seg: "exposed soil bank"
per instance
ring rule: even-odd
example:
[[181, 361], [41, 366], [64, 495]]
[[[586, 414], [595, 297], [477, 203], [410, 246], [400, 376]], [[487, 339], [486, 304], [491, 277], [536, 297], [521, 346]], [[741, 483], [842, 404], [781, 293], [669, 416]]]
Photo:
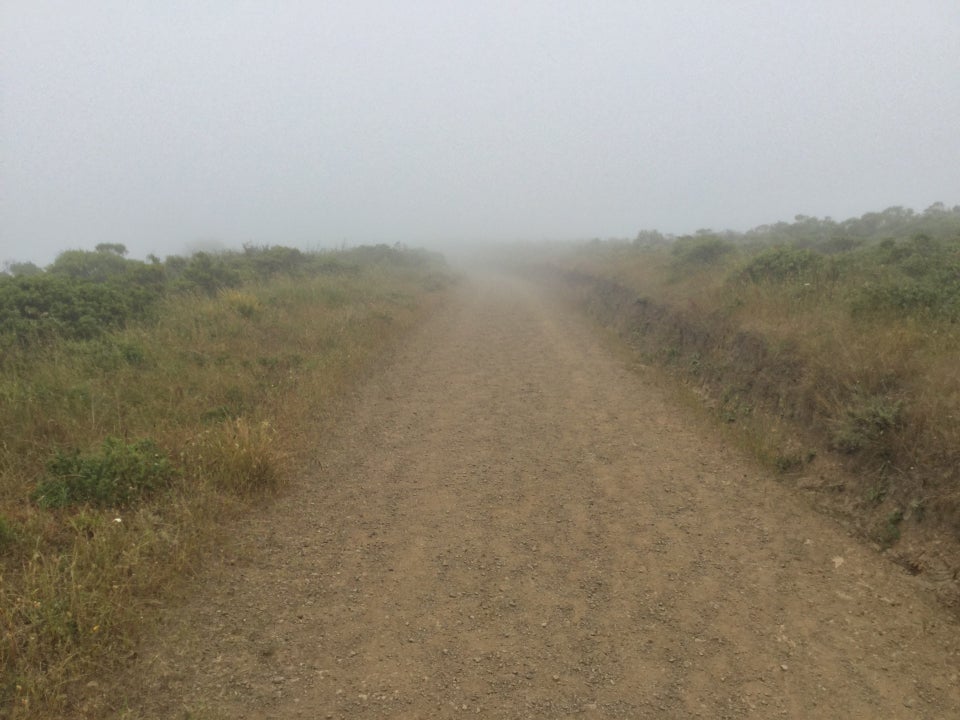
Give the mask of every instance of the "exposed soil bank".
[[664, 305], [610, 279], [574, 270], [540, 267], [538, 276], [586, 311], [598, 323], [612, 330], [646, 361], [664, 366], [692, 388], [721, 421], [743, 427], [750, 443], [787, 484], [807, 492], [817, 507], [842, 521], [890, 559], [919, 577], [949, 606], [960, 609], [960, 545], [955, 524], [956, 506], [933, 503], [919, 506], [913, 494], [916, 485], [887, 481], [884, 476], [897, 472], [889, 463], [844, 454], [832, 446], [831, 421], [818, 401], [830, 383], [788, 346], [772, 344], [762, 336], [725, 326], [721, 321]]

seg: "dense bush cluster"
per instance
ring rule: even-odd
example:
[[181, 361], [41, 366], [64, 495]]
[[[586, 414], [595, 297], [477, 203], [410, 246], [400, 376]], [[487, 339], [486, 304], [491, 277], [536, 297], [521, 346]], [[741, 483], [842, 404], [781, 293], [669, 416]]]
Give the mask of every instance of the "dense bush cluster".
[[815, 248], [821, 251], [832, 252], [849, 250], [865, 243], [872, 243], [891, 238], [906, 238], [921, 234], [936, 239], [947, 239], [955, 236], [960, 228], [960, 206], [949, 208], [937, 201], [921, 213], [898, 205], [882, 211], [867, 213], [860, 217], [839, 221], [802, 215], [797, 215], [792, 223], [782, 222], [760, 226], [742, 234], [745, 242], [769, 245], [773, 244]]
[[387, 263], [394, 266], [419, 263], [428, 259], [424, 252], [386, 246], [362, 247], [334, 254], [306, 253], [294, 248], [246, 246], [242, 251], [213, 254], [199, 252], [190, 257], [171, 256], [162, 261], [153, 257], [147, 262], [125, 258], [127, 248], [118, 244], [100, 244], [94, 251], [72, 250], [61, 253], [49, 267], [42, 269], [31, 263], [9, 263], [0, 278], [0, 344], [27, 346], [56, 338], [83, 340], [94, 339], [130, 323], [150, 320], [160, 299], [171, 294], [196, 293], [208, 296], [251, 282], [262, 282], [278, 277], [354, 274], [360, 265]]
[[853, 309], [859, 313], [874, 313], [921, 314], [955, 321], [960, 319], [960, 230], [955, 237], [947, 239], [934, 239], [921, 233], [905, 241], [886, 240], [865, 252], [863, 260], [871, 276], [853, 298]]
[[949, 208], [937, 202], [921, 214], [898, 206], [841, 222], [799, 215], [794, 222], [761, 226], [745, 233], [700, 231], [693, 235], [678, 237], [664, 236], [655, 231], [641, 231], [633, 245], [655, 251], [670, 242], [671, 267], [677, 278], [707, 269], [715, 271], [721, 262], [730, 270], [730, 281], [757, 284], [832, 284], [843, 292], [849, 310], [857, 317], [918, 316], [960, 321], [960, 206]]
[[22, 277], [9, 277], [0, 279], [0, 337], [24, 345], [54, 337], [77, 339], [92, 339], [107, 331], [121, 327], [130, 320], [146, 319], [157, 294], [142, 286], [73, 278], [50, 273]]
[[808, 281], [813, 279], [825, 266], [824, 256], [814, 251], [803, 248], [774, 247], [762, 251], [747, 262], [741, 273], [741, 277], [755, 283], [763, 282]]
[[708, 233], [701, 233], [695, 236], [688, 236], [677, 239], [672, 248], [675, 269], [689, 269], [712, 264], [735, 249], [734, 245], [715, 235]]

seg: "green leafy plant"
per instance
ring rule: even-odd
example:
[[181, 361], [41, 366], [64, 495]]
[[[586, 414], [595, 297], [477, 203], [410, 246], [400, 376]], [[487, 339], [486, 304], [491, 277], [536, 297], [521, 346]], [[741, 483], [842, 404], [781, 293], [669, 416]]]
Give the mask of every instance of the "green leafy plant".
[[786, 247], [774, 247], [763, 251], [751, 259], [740, 273], [742, 278], [754, 283], [765, 282], [804, 281], [812, 280], [822, 269], [825, 263], [824, 257], [818, 253], [808, 249], [798, 249]]
[[98, 452], [84, 455], [76, 451], [66, 453], [58, 451], [48, 463], [46, 478], [40, 482], [33, 494], [33, 500], [42, 507], [53, 508], [81, 504], [109, 507], [128, 505], [144, 494], [169, 484], [174, 475], [173, 466], [152, 440], [144, 439], [129, 445], [116, 438], [106, 438]]
[[57, 337], [72, 339], [88, 339], [100, 337], [109, 330], [124, 327], [129, 320], [146, 319], [155, 299], [150, 291], [135, 286], [125, 287], [113, 283], [44, 274], [0, 280], [0, 336], [7, 335], [24, 345]]
[[734, 250], [734, 245], [713, 235], [706, 234], [681, 238], [676, 241], [672, 249], [675, 269], [691, 269], [712, 264]]
[[924, 233], [917, 233], [910, 240], [898, 241], [890, 239], [881, 242], [861, 259], [869, 274], [862, 286], [851, 295], [851, 309], [856, 316], [873, 315], [926, 317], [931, 319], [940, 318], [955, 322], [960, 316], [960, 238], [936, 239]]
[[203, 252], [198, 252], [186, 264], [178, 281], [178, 285], [181, 290], [198, 290], [210, 296], [214, 296], [220, 290], [239, 286], [242, 282], [242, 277], [238, 269], [231, 263], [232, 257], [223, 255], [213, 255]]

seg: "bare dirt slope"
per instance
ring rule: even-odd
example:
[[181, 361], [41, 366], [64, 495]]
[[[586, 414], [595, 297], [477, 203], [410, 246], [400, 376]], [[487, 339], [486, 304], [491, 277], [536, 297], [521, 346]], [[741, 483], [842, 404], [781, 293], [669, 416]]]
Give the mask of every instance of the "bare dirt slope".
[[520, 279], [484, 278], [465, 283], [457, 299], [434, 319], [366, 386], [335, 434], [319, 443], [319, 463], [282, 499], [248, 524], [203, 579], [194, 599], [169, 611], [159, 639], [147, 646], [116, 702], [126, 707], [123, 717], [276, 718], [557, 718], [569, 716], [592, 718], [939, 718], [960, 717], [960, 628], [913, 579], [821, 517], [673, 404], [651, 376], [629, 370], [608, 352], [591, 329]]

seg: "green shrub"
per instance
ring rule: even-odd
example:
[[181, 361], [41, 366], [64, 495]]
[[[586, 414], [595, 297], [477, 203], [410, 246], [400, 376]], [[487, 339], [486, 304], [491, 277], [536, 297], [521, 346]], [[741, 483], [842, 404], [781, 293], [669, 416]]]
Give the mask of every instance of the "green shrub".
[[908, 239], [898, 241], [891, 238], [886, 239], [877, 244], [874, 257], [879, 264], [896, 267], [912, 277], [924, 277], [936, 272], [941, 262], [946, 259], [949, 252], [947, 245], [943, 241], [933, 239], [921, 232]]
[[308, 257], [298, 249], [280, 246], [266, 247], [260, 247], [248, 244], [244, 246], [243, 260], [251, 267], [254, 276], [261, 281], [280, 275], [287, 275], [293, 277], [301, 275]]
[[141, 367], [145, 366], [147, 362], [147, 353], [142, 344], [133, 342], [124, 342], [110, 336], [105, 336], [98, 340], [75, 343], [70, 350], [85, 358], [91, 369], [110, 372], [115, 371], [124, 366]]
[[938, 314], [942, 311], [949, 311], [952, 299], [950, 289], [922, 283], [907, 278], [870, 284], [858, 289], [854, 294], [851, 303], [851, 308], [855, 315], [875, 313], [894, 312], [898, 314], [914, 314], [918, 312], [925, 312], [931, 314]]
[[825, 262], [824, 257], [818, 253], [808, 249], [800, 249], [784, 247], [772, 247], [761, 252], [750, 260], [741, 272], [741, 277], [745, 280], [756, 283], [766, 282], [811, 281], [823, 270]]
[[861, 247], [866, 243], [863, 239], [838, 236], [824, 241], [816, 246], [816, 250], [826, 255], [831, 255], [848, 253]]
[[169, 484], [175, 472], [168, 459], [152, 440], [146, 439], [130, 444], [113, 437], [105, 439], [99, 452], [85, 455], [75, 451], [66, 453], [58, 451], [47, 464], [47, 475], [33, 493], [33, 500], [42, 507], [50, 508], [81, 504], [88, 504], [104, 507], [127, 506], [144, 494]]
[[859, 258], [860, 265], [867, 277], [863, 285], [850, 294], [850, 308], [855, 315], [877, 314], [903, 316], [919, 316], [955, 321], [960, 319], [960, 239], [934, 239], [920, 232], [908, 240], [898, 241], [892, 239], [884, 240]]
[[[85, 280], [97, 282], [103, 282], [120, 277], [125, 275], [130, 264], [136, 261], [128, 261], [119, 253], [108, 250], [89, 251], [79, 250], [69, 250], [60, 253], [48, 269], [48, 273], [67, 277], [78, 280]], [[99, 247], [107, 247], [105, 244]]]
[[177, 284], [178, 289], [187, 291], [198, 290], [210, 296], [216, 295], [218, 291], [239, 286], [243, 282], [240, 272], [228, 262], [228, 255], [213, 255], [203, 252], [198, 252], [183, 267]]
[[48, 274], [0, 279], [0, 336], [7, 336], [23, 346], [58, 337], [69, 339], [90, 339], [100, 337], [108, 331], [124, 327], [129, 321], [146, 319], [159, 296], [156, 292], [137, 286], [125, 286], [110, 282], [98, 282]]
[[674, 260], [675, 269], [692, 268], [713, 264], [721, 258], [734, 250], [734, 245], [714, 235], [686, 236], [677, 240], [672, 249]]
[[12, 276], [29, 276], [41, 274], [44, 271], [38, 266], [31, 262], [19, 262], [13, 261], [5, 264], [5, 271]]

